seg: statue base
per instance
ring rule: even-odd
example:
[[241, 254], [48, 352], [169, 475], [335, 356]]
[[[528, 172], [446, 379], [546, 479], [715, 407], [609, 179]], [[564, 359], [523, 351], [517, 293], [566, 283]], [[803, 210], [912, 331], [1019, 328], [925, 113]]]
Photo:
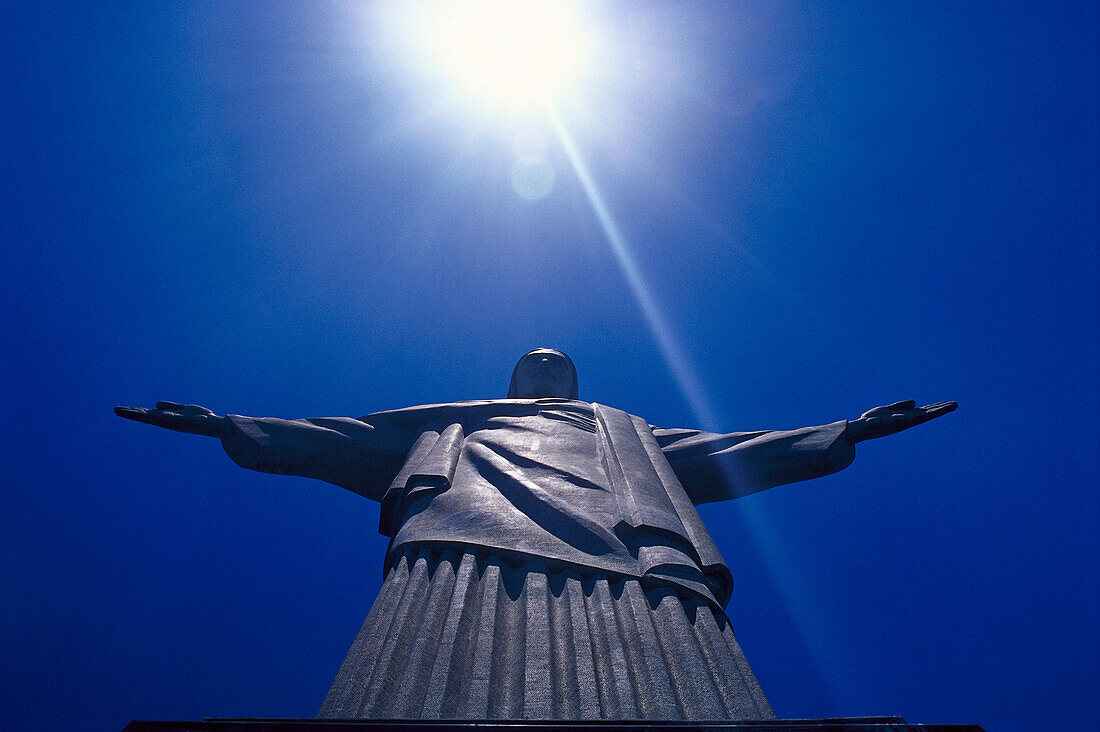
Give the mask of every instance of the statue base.
[[610, 730], [645, 730], [651, 732], [716, 732], [723, 731], [752, 732], [984, 732], [981, 726], [970, 724], [912, 724], [897, 716], [883, 717], [832, 718], [826, 719], [713, 721], [707, 722], [623, 720], [606, 721], [452, 720], [272, 719], [208, 719], [198, 722], [156, 721], [132, 721], [122, 732], [334, 732], [408, 730], [423, 732], [457, 732], [464, 730], [484, 729], [502, 732], [606, 732]]

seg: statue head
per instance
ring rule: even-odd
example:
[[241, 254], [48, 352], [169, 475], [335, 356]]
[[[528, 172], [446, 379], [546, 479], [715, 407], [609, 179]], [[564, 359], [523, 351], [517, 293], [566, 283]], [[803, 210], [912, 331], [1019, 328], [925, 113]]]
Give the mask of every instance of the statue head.
[[570, 358], [561, 351], [547, 348], [539, 348], [529, 352], [519, 359], [513, 372], [507, 398], [557, 398], [574, 400], [578, 399], [578, 382], [576, 369]]

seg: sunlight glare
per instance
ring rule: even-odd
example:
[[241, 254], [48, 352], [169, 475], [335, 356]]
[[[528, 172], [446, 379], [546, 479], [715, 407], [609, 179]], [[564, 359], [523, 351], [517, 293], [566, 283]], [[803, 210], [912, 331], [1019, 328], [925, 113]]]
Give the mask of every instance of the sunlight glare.
[[484, 101], [511, 108], [551, 103], [574, 85], [590, 60], [591, 42], [572, 3], [552, 0], [486, 0], [482, 2], [442, 2], [430, 4], [421, 17], [422, 41], [436, 65], [467, 91]]

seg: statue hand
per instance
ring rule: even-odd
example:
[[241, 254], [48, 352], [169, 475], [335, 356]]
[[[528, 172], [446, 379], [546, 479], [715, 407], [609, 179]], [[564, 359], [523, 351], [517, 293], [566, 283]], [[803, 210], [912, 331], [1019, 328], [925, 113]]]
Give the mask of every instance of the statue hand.
[[227, 418], [217, 415], [209, 409], [196, 405], [182, 405], [171, 402], [161, 401], [156, 403], [156, 409], [149, 409], [134, 407], [115, 407], [114, 412], [118, 416], [172, 430], [221, 438], [228, 435], [232, 427]]
[[914, 401], [909, 400], [881, 407], [877, 407], [866, 412], [857, 420], [848, 423], [848, 436], [853, 443], [885, 436], [904, 430], [955, 410], [958, 405], [954, 402], [941, 402], [916, 408]]

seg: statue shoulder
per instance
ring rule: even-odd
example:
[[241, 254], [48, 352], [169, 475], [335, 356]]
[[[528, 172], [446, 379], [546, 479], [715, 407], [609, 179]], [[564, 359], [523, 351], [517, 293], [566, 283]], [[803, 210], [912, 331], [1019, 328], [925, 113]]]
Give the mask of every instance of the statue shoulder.
[[409, 429], [431, 425], [442, 425], [459, 422], [471, 422], [495, 416], [518, 416], [537, 413], [552, 408], [591, 413], [600, 409], [607, 410], [611, 408], [583, 401], [563, 399], [495, 399], [491, 400], [471, 400], [412, 406], [398, 409], [378, 411], [359, 418], [360, 420], [377, 426], [382, 423]]
[[440, 424], [473, 420], [484, 417], [525, 411], [529, 411], [538, 404], [538, 400], [495, 399], [493, 400], [469, 400], [443, 403], [419, 405], [396, 409], [376, 412], [358, 418], [362, 421], [374, 424], [382, 422], [408, 427], [417, 425]]

